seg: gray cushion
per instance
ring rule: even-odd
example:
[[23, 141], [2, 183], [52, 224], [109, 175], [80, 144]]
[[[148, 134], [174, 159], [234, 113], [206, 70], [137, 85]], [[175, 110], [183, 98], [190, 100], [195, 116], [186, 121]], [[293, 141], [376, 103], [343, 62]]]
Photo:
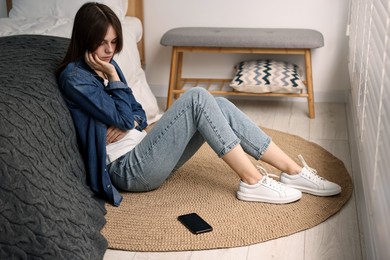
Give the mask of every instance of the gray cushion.
[[316, 48], [324, 46], [324, 39], [322, 34], [316, 30], [308, 29], [289, 29], [281, 28], [277, 29], [265, 28], [223, 28], [201, 27], [183, 27], [169, 30], [165, 33], [161, 39], [161, 44], [165, 46], [183, 46], [206, 47], [220, 47], [243, 48]]

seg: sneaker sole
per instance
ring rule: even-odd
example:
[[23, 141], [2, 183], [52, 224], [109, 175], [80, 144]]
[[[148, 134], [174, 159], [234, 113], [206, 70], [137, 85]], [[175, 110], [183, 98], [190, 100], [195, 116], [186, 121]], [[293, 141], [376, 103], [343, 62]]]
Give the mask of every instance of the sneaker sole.
[[262, 202], [276, 204], [285, 204], [297, 201], [298, 200], [302, 197], [302, 194], [300, 194], [294, 197], [287, 198], [271, 199], [267, 197], [253, 196], [246, 194], [243, 193], [239, 191], [237, 191], [237, 198], [244, 201], [258, 202]]
[[333, 190], [320, 190], [310, 189], [306, 187], [304, 187], [288, 184], [283, 184], [289, 187], [297, 189], [301, 191], [302, 192], [317, 196], [334, 196], [339, 194], [340, 192], [341, 194], [341, 189]]

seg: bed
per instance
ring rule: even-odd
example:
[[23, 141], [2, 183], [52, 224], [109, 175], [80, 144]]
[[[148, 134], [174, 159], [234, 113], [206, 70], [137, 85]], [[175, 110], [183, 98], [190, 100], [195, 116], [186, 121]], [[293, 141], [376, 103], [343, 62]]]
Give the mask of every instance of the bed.
[[[95, 196], [88, 186], [83, 161], [78, 151], [76, 136], [72, 120], [57, 85], [54, 71], [66, 52], [73, 21], [72, 17], [84, 1], [76, 0], [61, 1], [43, 0], [16, 0], [7, 2], [9, 9], [9, 17], [0, 19], [0, 255], [0, 259], [102, 259], [107, 249], [107, 240], [101, 235], [101, 230], [105, 223], [105, 202]], [[124, 50], [115, 58], [122, 68], [126, 78], [136, 97], [144, 107], [150, 124], [158, 120], [161, 115], [156, 100], [147, 83], [143, 69], [144, 55], [142, 39], [142, 0], [100, 0], [110, 6], [122, 20], [124, 35]]]

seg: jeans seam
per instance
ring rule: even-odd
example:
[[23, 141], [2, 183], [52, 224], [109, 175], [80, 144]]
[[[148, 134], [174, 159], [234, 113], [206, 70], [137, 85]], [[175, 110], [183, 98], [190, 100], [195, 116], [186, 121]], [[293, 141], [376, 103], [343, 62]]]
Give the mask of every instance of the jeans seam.
[[229, 152], [237, 145], [240, 143], [240, 139], [238, 138], [237, 138], [228, 145], [224, 147], [224, 149], [217, 154], [219, 158], [223, 157], [225, 155]]
[[[231, 144], [227, 145], [225, 141], [221, 138], [221, 135], [213, 123], [208, 114], [203, 108], [201, 103], [197, 104], [202, 107], [200, 107], [200, 112], [204, 115], [206, 120], [213, 131], [216, 135], [218, 139], [218, 141], [222, 144], [223, 148], [223, 149], [216, 154], [220, 157], [221, 157], [228, 152], [235, 146], [239, 143], [240, 143], [240, 139], [238, 138], [234, 140]], [[177, 121], [180, 117], [184, 115], [186, 111], [195, 106], [192, 104], [188, 105], [184, 108], [169, 122], [157, 136], [157, 138], [153, 141], [144, 158], [141, 159], [139, 163], [142, 162], [149, 156], [150, 152], [161, 139], [168, 131]]]
[[257, 151], [257, 155], [253, 157], [257, 160], [259, 160], [264, 153], [267, 147], [269, 146], [271, 140], [268, 136], [267, 140], [262, 147], [259, 147], [254, 144], [249, 140], [242, 135], [234, 129], [233, 128], [234, 133], [242, 140], [244, 140], [246, 144], [250, 146], [252, 149]]
[[[203, 113], [205, 117], [211, 128], [216, 135], [218, 139], [218, 141], [222, 144], [223, 148], [222, 150], [217, 153], [216, 153], [218, 157], [222, 157], [238, 144], [240, 142], [239, 138], [236, 139], [231, 142], [230, 144], [226, 145], [226, 141], [222, 139], [220, 132], [218, 130], [214, 124], [212, 120], [210, 120], [210, 118], [206, 110], [205, 111], [203, 107], [201, 107], [201, 113]], [[201, 105], [200, 102], [199, 105]]]
[[187, 106], [182, 110], [163, 128], [154, 140], [153, 139], [151, 145], [149, 148], [145, 154], [145, 156], [136, 164], [139, 164], [143, 162], [149, 157], [150, 153], [153, 149], [159, 142], [161, 139], [175, 123], [188, 109], [192, 107], [192, 105], [188, 105], [190, 106]]

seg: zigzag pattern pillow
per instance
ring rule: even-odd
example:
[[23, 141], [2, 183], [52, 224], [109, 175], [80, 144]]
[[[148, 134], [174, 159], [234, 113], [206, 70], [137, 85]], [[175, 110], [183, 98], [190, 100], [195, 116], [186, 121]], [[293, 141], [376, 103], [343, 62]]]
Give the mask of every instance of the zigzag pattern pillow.
[[299, 72], [299, 68], [297, 65], [282, 61], [264, 60], [256, 60], [252, 61], [243, 61], [236, 65], [237, 72], [230, 85], [231, 87], [238, 91], [244, 92], [263, 93], [273, 92], [274, 93], [301, 93], [305, 86], [301, 79]]

